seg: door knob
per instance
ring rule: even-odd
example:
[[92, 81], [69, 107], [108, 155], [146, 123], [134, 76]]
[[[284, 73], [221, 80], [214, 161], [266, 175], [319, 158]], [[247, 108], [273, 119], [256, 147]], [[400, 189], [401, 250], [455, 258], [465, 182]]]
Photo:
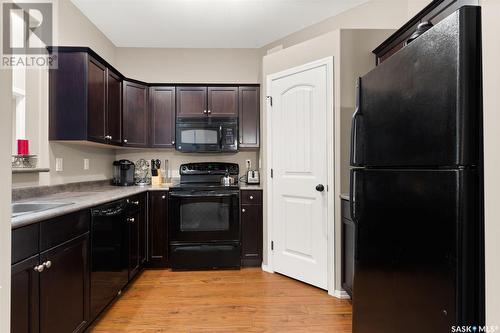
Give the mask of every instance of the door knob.
[[325, 189], [323, 184], [318, 184], [315, 189], [319, 192], [323, 192], [324, 190]]

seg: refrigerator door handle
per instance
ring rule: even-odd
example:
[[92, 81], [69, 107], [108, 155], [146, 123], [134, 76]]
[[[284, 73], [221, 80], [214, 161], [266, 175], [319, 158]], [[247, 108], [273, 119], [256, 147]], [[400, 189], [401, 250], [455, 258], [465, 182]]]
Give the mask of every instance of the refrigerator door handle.
[[359, 123], [359, 119], [362, 115], [360, 106], [361, 84], [361, 78], [358, 78], [356, 82], [355, 112], [352, 117], [351, 132], [350, 158], [350, 164], [353, 166], [359, 166], [363, 162], [360, 158], [358, 151], [363, 148], [358, 139], [359, 132], [358, 129]]
[[349, 200], [350, 206], [350, 212], [351, 218], [354, 223], [356, 223], [355, 212], [355, 186], [356, 188], [355, 179], [355, 170], [351, 170], [350, 173], [350, 189], [349, 196], [350, 202]]

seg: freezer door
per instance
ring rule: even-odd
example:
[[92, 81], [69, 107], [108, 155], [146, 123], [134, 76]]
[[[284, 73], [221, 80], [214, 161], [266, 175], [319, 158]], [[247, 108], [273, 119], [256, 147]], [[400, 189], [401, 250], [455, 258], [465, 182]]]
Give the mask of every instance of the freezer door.
[[[451, 331], [451, 326], [461, 323], [469, 325], [476, 324], [474, 315], [478, 310], [474, 299], [477, 295], [477, 281], [470, 278], [478, 273], [463, 257], [464, 252], [475, 258], [476, 249], [465, 245], [462, 236], [466, 226], [478, 225], [476, 184], [478, 179], [476, 171], [454, 170], [359, 170], [352, 170], [352, 208], [356, 231], [355, 268], [353, 291], [353, 333], [439, 333]], [[471, 276], [458, 273], [469, 269]]]
[[480, 147], [480, 131], [482, 112], [481, 104], [480, 11], [478, 7], [464, 7], [440, 22], [358, 81], [358, 104], [352, 123], [351, 166], [374, 166], [387, 167], [408, 166], [441, 166], [478, 165]]

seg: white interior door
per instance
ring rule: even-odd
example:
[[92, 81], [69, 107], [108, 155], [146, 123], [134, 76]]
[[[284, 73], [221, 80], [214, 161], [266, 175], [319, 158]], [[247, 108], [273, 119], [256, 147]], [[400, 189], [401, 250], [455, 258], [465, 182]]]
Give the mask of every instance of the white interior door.
[[327, 212], [328, 141], [327, 134], [328, 90], [328, 69], [326, 63], [305, 69], [289, 72], [270, 81], [270, 88], [272, 99], [270, 133], [271, 144], [272, 192], [271, 222], [273, 230], [273, 265], [274, 271], [327, 290], [328, 272]]

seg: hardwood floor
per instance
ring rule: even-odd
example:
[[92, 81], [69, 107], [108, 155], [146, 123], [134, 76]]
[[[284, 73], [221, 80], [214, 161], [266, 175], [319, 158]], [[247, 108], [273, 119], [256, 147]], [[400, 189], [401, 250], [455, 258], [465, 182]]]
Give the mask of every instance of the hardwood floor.
[[239, 271], [172, 272], [168, 270], [149, 270], [144, 272], [122, 296], [95, 325], [92, 332], [100, 333], [107, 332], [211, 332], [215, 333], [258, 332], [314, 332], [351, 333], [351, 306], [349, 301], [341, 300], [328, 296], [326, 292], [280, 275], [266, 273], [259, 269], [243, 269]]

